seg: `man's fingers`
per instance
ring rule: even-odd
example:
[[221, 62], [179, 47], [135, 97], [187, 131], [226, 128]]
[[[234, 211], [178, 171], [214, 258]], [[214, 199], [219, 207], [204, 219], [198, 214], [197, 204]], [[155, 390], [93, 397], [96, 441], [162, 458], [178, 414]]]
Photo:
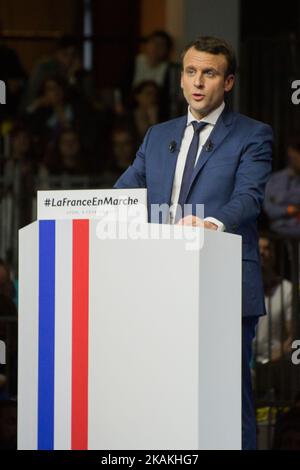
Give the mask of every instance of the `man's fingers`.
[[181, 219], [177, 222], [178, 225], [195, 226], [203, 226], [204, 223], [203, 223], [202, 219], [192, 215], [189, 215]]

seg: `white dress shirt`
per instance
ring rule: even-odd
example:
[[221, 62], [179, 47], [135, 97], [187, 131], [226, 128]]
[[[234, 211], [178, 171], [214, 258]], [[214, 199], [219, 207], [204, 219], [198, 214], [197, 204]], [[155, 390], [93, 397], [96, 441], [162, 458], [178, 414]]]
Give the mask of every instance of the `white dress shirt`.
[[[187, 123], [181, 144], [180, 150], [178, 155], [172, 190], [171, 200], [170, 223], [173, 224], [175, 220], [176, 209], [178, 202], [185, 164], [189, 148], [193, 138], [194, 132], [192, 121], [203, 122], [209, 123], [200, 131], [199, 141], [199, 145], [195, 163], [196, 164], [203, 146], [204, 146], [225, 106], [224, 101], [221, 105], [199, 121], [193, 115], [189, 108], [188, 110]], [[212, 217], [206, 217], [204, 220], [212, 222], [217, 225], [219, 231], [224, 231], [225, 227], [222, 222]]]

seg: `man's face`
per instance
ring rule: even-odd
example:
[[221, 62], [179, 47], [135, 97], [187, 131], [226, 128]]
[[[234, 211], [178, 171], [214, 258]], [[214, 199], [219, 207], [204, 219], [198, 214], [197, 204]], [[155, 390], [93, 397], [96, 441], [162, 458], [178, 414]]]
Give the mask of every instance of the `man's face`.
[[234, 75], [229, 75], [225, 78], [227, 67], [227, 60], [225, 56], [221, 54], [216, 55], [196, 50], [195, 48], [190, 48], [186, 53], [183, 60], [183, 69], [181, 77], [181, 85], [185, 97], [190, 106], [190, 110], [196, 119], [201, 119], [219, 106], [220, 106], [224, 99], [224, 93], [228, 92], [232, 89], [234, 82]]
[[269, 239], [261, 237], [259, 240], [259, 248], [261, 260], [261, 263], [263, 268], [267, 268], [270, 264], [273, 258], [272, 247]]

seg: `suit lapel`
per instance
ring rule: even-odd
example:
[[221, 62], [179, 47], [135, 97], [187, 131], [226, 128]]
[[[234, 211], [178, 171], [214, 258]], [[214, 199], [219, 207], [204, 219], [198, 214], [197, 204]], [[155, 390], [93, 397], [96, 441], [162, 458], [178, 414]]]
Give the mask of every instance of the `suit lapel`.
[[213, 154], [216, 152], [223, 141], [230, 131], [232, 126], [233, 113], [225, 106], [224, 110], [218, 119], [208, 139], [214, 144], [212, 150], [208, 151], [203, 147], [200, 154], [193, 173], [189, 192], [197, 176], [201, 170], [208, 160], [212, 158]]

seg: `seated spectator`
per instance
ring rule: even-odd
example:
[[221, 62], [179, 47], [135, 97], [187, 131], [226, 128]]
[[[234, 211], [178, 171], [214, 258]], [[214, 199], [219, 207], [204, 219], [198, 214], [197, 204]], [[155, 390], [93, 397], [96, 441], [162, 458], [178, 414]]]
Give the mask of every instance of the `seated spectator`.
[[150, 127], [160, 122], [160, 90], [158, 86], [154, 82], [150, 81], [146, 81], [141, 83], [133, 90], [133, 94], [135, 105], [133, 112], [133, 118], [138, 137], [140, 142], [144, 138], [145, 134]]
[[68, 89], [67, 84], [61, 77], [56, 76], [45, 79], [42, 85], [38, 96], [27, 109], [28, 121], [34, 133], [35, 134], [40, 135], [44, 134], [45, 130], [56, 130], [56, 131], [72, 125], [74, 121], [74, 110], [68, 94]]
[[149, 80], [153, 81], [159, 86], [163, 87], [165, 82], [170, 62], [170, 54], [173, 46], [173, 42], [169, 34], [164, 31], [156, 31], [148, 36], [144, 49], [144, 52], [138, 55], [135, 60], [134, 73], [132, 82], [132, 86], [134, 87], [145, 81]]
[[66, 82], [61, 78], [57, 76], [55, 77], [47, 78], [44, 82], [38, 97], [27, 110], [25, 118], [33, 133], [39, 146], [41, 154], [45, 154], [46, 148], [49, 142], [55, 142], [61, 130], [73, 127], [78, 133], [85, 149], [92, 151], [93, 147], [97, 141], [99, 132], [98, 127], [98, 118], [96, 114], [86, 101], [78, 97], [74, 99]]
[[48, 77], [58, 76], [63, 79], [74, 92], [81, 94], [88, 99], [92, 97], [94, 90], [93, 81], [90, 74], [84, 70], [77, 46], [77, 41], [70, 37], [64, 35], [58, 42], [53, 56], [39, 62], [34, 69], [30, 77], [27, 89], [23, 101], [23, 110], [32, 105], [34, 101], [38, 98], [39, 91], [42, 85]]
[[[162, 99], [161, 116], [163, 120], [178, 116], [185, 107], [185, 101], [180, 89], [180, 80], [181, 68], [180, 64], [173, 63], [170, 58], [173, 46], [173, 41], [170, 35], [164, 31], [155, 31], [147, 37], [142, 53], [137, 55], [124, 74], [120, 82], [121, 98], [118, 99], [118, 103], [116, 107], [116, 112], [121, 113], [120, 109], [126, 107], [133, 89], [145, 81], [150, 81], [156, 83], [160, 90]], [[184, 108], [182, 107], [184, 102]]]
[[48, 150], [45, 157], [44, 163], [41, 167], [39, 177], [46, 177], [49, 175], [60, 175], [64, 174], [73, 175], [81, 175], [86, 172], [86, 162], [82, 153], [82, 148], [79, 136], [74, 129], [68, 128], [62, 130], [54, 143], [49, 144]]
[[[291, 334], [292, 310], [292, 283], [286, 279], [282, 279], [276, 272], [275, 267], [275, 249], [273, 241], [266, 237], [260, 237], [259, 244], [265, 295], [265, 302], [267, 315], [260, 318], [257, 329], [256, 340], [257, 361], [263, 363], [270, 361], [275, 361], [281, 358], [283, 354], [288, 354], [291, 350], [292, 335]], [[270, 345], [270, 352], [271, 354], [269, 358], [269, 343]], [[282, 332], [285, 334], [282, 339]]]
[[288, 166], [282, 170], [274, 173], [271, 177], [266, 187], [264, 209], [270, 220], [270, 226], [273, 231], [286, 236], [300, 236], [300, 139], [297, 138], [290, 141], [287, 148], [288, 162]]
[[31, 222], [32, 198], [34, 190], [34, 174], [36, 171], [36, 164], [35, 153], [33, 147], [32, 137], [28, 129], [23, 124], [16, 124], [12, 130], [10, 136], [10, 149], [8, 157], [2, 161], [2, 168], [1, 172], [4, 177], [4, 193], [5, 197], [14, 197], [14, 203], [18, 205], [19, 215], [20, 227], [25, 225]]
[[137, 148], [137, 137], [134, 128], [122, 121], [115, 124], [112, 130], [111, 135], [110, 148], [111, 146], [110, 161], [107, 170], [102, 172], [103, 184], [109, 187], [113, 185], [115, 181], [128, 167], [133, 161]]
[[292, 338], [292, 283], [286, 279], [282, 279], [277, 273], [275, 267], [275, 246], [273, 241], [266, 236], [261, 236], [259, 240], [259, 245], [265, 296], [265, 302], [267, 314], [259, 319], [254, 347], [256, 354], [256, 391], [258, 396], [265, 398], [272, 392], [279, 398], [289, 398], [290, 388], [290, 357]]

